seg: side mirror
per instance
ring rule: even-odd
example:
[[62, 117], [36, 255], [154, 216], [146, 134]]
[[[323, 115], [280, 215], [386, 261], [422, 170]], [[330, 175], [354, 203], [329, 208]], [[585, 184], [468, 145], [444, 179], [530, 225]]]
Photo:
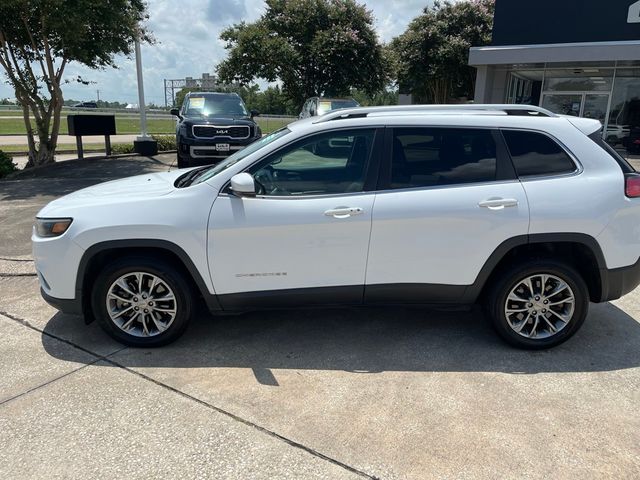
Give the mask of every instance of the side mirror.
[[180, 117], [179, 111], [180, 110], [176, 108], [172, 108], [170, 111], [170, 114], [174, 116]]
[[260, 112], [256, 110], [252, 110], [250, 112], [251, 114], [251, 118], [255, 117], [260, 116]]
[[244, 172], [235, 175], [232, 177], [230, 183], [232, 192], [239, 196], [251, 196], [256, 194], [255, 179], [248, 173]]

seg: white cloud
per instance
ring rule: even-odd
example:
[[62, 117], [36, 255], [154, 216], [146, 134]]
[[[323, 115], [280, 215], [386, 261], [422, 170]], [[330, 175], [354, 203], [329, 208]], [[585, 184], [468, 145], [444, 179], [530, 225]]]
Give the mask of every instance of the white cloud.
[[[156, 45], [142, 45], [142, 56], [145, 86], [145, 96], [148, 103], [164, 104], [163, 78], [176, 79], [188, 76], [198, 77], [205, 72], [213, 72], [214, 66], [225, 57], [224, 45], [218, 38], [221, 31], [227, 26], [244, 20], [250, 22], [259, 17], [264, 11], [264, 0], [149, 0], [149, 27], [157, 41]], [[80, 65], [70, 64], [66, 72], [67, 79], [78, 75], [93, 82], [91, 85], [69, 84], [64, 87], [65, 98], [72, 98], [76, 100], [94, 100], [99, 89], [101, 99], [137, 103], [137, 86], [134, 60], [120, 56], [116, 59], [119, 69], [91, 70]], [[403, 31], [412, 18], [416, 17], [431, 0], [366, 0], [366, 4], [376, 18], [376, 29], [381, 39], [386, 42]], [[0, 83], [0, 98], [14, 98], [13, 90], [5, 83]]]

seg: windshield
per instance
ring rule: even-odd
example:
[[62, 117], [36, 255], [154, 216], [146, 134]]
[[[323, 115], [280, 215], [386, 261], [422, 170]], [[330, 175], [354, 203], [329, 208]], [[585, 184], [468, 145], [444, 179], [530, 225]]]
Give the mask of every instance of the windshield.
[[204, 94], [200, 95], [191, 95], [185, 101], [183, 112], [187, 116], [249, 116], [245, 106], [241, 98], [235, 95], [229, 95]]
[[261, 138], [260, 140], [256, 141], [245, 148], [228, 157], [227, 159], [199, 173], [197, 177], [193, 179], [192, 184], [197, 184], [206, 181], [227, 169], [249, 155], [280, 138], [290, 133], [289, 129], [285, 127]]
[[318, 106], [318, 115], [322, 115], [331, 111], [339, 109], [359, 107], [360, 105], [355, 100], [351, 99], [344, 99], [332, 100], [328, 99], [326, 100], [320, 99]]

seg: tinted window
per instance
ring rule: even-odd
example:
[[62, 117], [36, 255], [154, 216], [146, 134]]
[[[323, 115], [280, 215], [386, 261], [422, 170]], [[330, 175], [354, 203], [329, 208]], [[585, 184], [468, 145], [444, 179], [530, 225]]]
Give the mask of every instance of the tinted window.
[[565, 151], [551, 138], [541, 133], [521, 131], [512, 131], [504, 130], [503, 134], [511, 155], [518, 176], [559, 174], [568, 173], [575, 171], [576, 167]]
[[265, 161], [253, 167], [248, 171], [255, 177], [259, 195], [291, 196], [345, 193], [362, 191], [364, 186], [366, 170], [374, 139], [374, 129], [333, 132], [314, 136], [297, 143], [271, 156]]
[[404, 128], [394, 130], [391, 181], [391, 189], [421, 187], [491, 181], [496, 179], [496, 145], [490, 130], [434, 128]]
[[286, 135], [290, 133], [289, 129], [285, 127], [259, 139], [243, 149], [236, 152], [223, 161], [212, 166], [203, 171], [196, 177], [194, 177], [192, 184], [197, 184], [206, 181], [235, 164], [247, 156]]

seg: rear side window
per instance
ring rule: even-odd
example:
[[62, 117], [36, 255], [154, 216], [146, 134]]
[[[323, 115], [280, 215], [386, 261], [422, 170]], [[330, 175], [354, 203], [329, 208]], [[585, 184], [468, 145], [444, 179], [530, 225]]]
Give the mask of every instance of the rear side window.
[[496, 179], [497, 165], [495, 142], [491, 130], [443, 128], [401, 128], [394, 130], [392, 155], [391, 188], [395, 189], [449, 185], [492, 181]]
[[576, 165], [560, 145], [548, 136], [537, 132], [504, 130], [503, 134], [514, 164], [515, 169], [518, 176], [529, 176], [552, 175], [570, 173], [576, 171]]

